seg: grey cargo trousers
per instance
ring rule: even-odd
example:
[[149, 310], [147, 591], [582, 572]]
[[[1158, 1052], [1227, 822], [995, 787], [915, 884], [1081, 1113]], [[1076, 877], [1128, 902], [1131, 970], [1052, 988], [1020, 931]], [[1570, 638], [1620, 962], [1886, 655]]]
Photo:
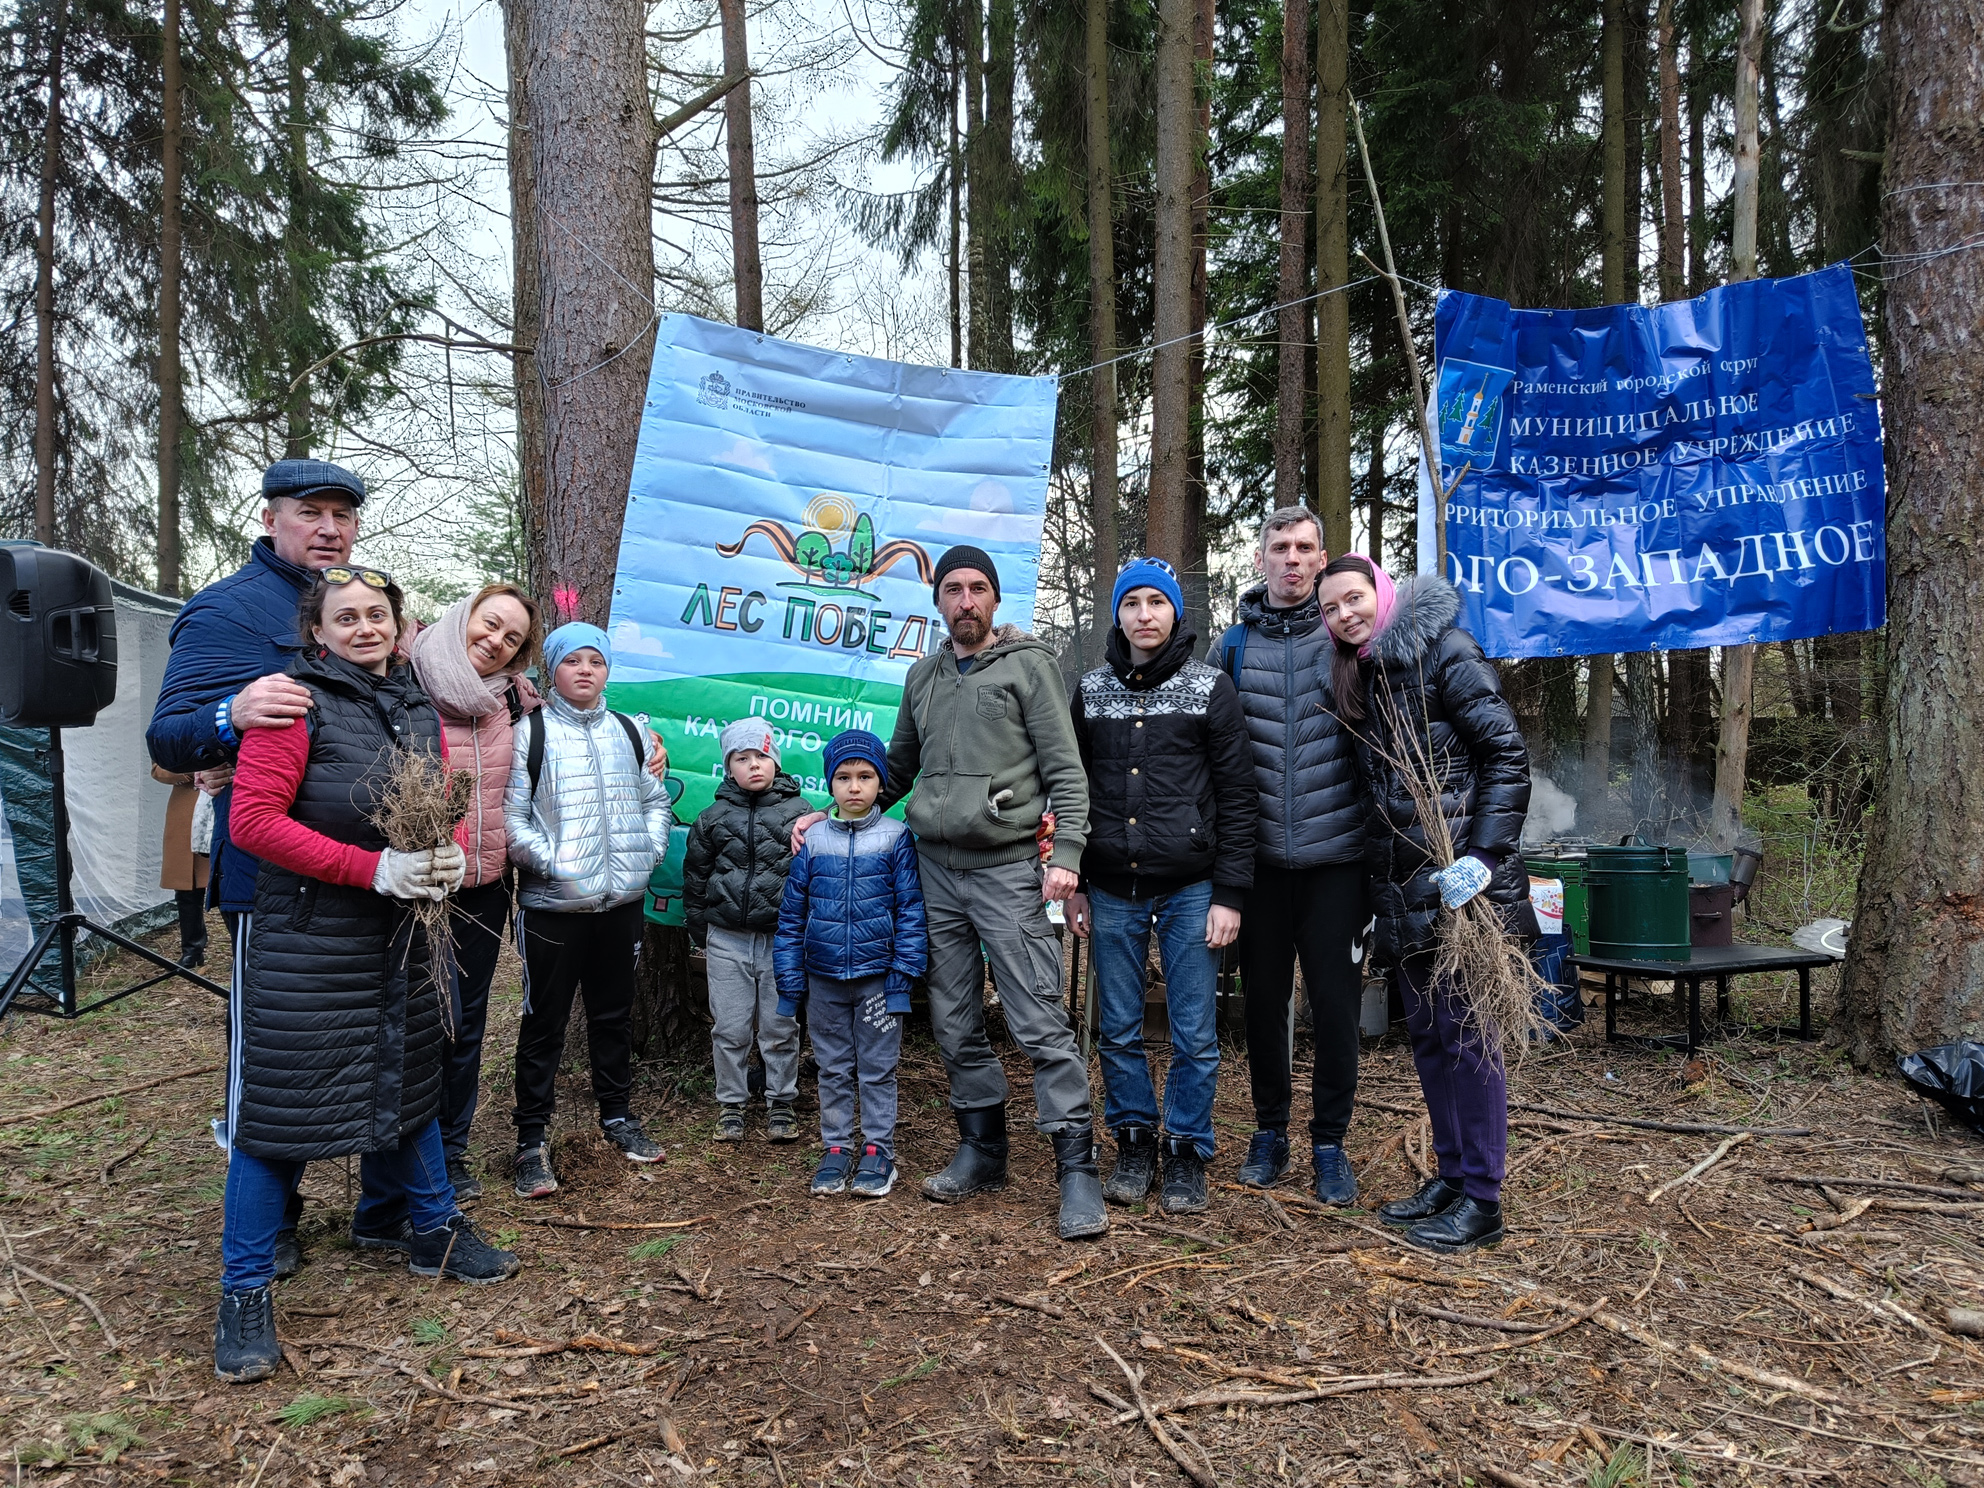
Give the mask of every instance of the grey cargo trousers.
[[1062, 999], [1060, 946], [1041, 896], [1042, 869], [1035, 859], [978, 869], [949, 869], [919, 851], [920, 874], [928, 921], [929, 963], [927, 977], [934, 1033], [949, 1077], [951, 1107], [960, 1111], [1004, 1105], [1010, 1092], [1004, 1070], [987, 1037], [983, 996], [985, 950], [1011, 1035], [1033, 1063], [1037, 1130], [1050, 1135], [1092, 1125], [1090, 1082]]

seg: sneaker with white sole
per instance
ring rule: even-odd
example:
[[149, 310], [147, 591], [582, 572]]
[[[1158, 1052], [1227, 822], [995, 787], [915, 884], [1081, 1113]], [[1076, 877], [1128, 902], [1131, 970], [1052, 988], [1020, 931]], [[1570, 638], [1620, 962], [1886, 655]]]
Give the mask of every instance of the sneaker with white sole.
[[812, 1196], [828, 1196], [846, 1193], [854, 1160], [846, 1148], [836, 1146], [827, 1148], [825, 1154], [810, 1183], [809, 1192]]
[[874, 1199], [884, 1198], [892, 1189], [897, 1179], [897, 1170], [891, 1159], [872, 1144], [865, 1146], [862, 1156], [849, 1185], [849, 1190], [855, 1198]]
[[518, 1149], [515, 1160], [515, 1194], [527, 1198], [542, 1198], [556, 1191], [558, 1184], [549, 1163], [547, 1147], [542, 1144]]
[[602, 1131], [606, 1138], [628, 1161], [640, 1164], [650, 1164], [662, 1161], [665, 1155], [663, 1149], [646, 1135], [639, 1122], [629, 1115], [602, 1122]]
[[718, 1124], [714, 1140], [721, 1143], [744, 1142], [746, 1133], [746, 1110], [744, 1105], [720, 1105]]

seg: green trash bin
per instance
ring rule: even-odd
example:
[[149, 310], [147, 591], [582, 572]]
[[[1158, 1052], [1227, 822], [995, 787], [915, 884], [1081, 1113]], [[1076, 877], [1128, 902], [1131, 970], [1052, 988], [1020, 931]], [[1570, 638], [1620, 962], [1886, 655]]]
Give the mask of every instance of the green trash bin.
[[1652, 961], [1688, 961], [1691, 956], [1691, 934], [1688, 855], [1683, 849], [1635, 844], [1615, 847], [1592, 846], [1587, 873], [1591, 954], [1598, 957]]
[[1581, 860], [1538, 857], [1524, 857], [1527, 872], [1534, 878], [1561, 880], [1564, 890], [1564, 932], [1571, 937], [1575, 953], [1581, 955], [1591, 954], [1588, 888], [1585, 863]]

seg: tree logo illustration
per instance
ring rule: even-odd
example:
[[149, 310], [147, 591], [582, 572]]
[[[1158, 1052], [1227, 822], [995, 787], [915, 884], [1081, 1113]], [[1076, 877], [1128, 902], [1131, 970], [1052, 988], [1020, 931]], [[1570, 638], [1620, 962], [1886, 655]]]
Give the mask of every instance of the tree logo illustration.
[[912, 562], [923, 584], [931, 583], [934, 571], [930, 554], [921, 544], [895, 539], [878, 545], [873, 522], [849, 497], [823, 492], [806, 505], [801, 532], [795, 534], [782, 523], [763, 518], [748, 525], [734, 544], [716, 544], [716, 552], [725, 558], [739, 557], [752, 535], [762, 535], [799, 578], [781, 582], [780, 587], [802, 589], [835, 597], [854, 595], [872, 600], [879, 597], [861, 587], [905, 560]]

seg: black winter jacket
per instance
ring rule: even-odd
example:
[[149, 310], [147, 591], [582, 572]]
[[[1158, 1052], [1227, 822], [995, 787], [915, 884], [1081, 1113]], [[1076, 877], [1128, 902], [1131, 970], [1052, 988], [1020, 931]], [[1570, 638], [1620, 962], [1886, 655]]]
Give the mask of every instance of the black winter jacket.
[[1330, 639], [1314, 596], [1298, 607], [1282, 611], [1268, 606], [1264, 584], [1241, 595], [1238, 622], [1223, 639], [1218, 663], [1231, 671], [1230, 655], [1239, 652], [1237, 683], [1251, 745], [1259, 807], [1255, 856], [1262, 867], [1300, 869], [1361, 861], [1364, 854], [1364, 815], [1353, 742], [1339, 721], [1329, 686]]
[[[408, 905], [370, 890], [310, 879], [265, 861], [260, 866], [237, 1012], [241, 1053], [229, 1093], [230, 1139], [251, 1155], [275, 1161], [305, 1161], [396, 1148], [437, 1117], [443, 1064], [443, 1022], [426, 941]], [[383, 679], [313, 647], [288, 668], [314, 695], [307, 767], [289, 816], [336, 841], [378, 850], [387, 844], [370, 820], [396, 747], [441, 754], [440, 718], [406, 665], [398, 665]]]
[[697, 946], [705, 945], [709, 924], [740, 932], [773, 932], [777, 927], [785, 881], [791, 864], [790, 831], [799, 817], [812, 810], [793, 777], [779, 772], [763, 792], [747, 792], [726, 774], [712, 805], [698, 816], [688, 835], [683, 862], [684, 911], [690, 937]]
[[1531, 791], [1527, 752], [1514, 714], [1501, 692], [1498, 675], [1471, 634], [1455, 626], [1461, 599], [1452, 585], [1435, 576], [1420, 576], [1399, 581], [1394, 612], [1361, 669], [1367, 684], [1367, 718], [1355, 731], [1360, 762], [1368, 781], [1368, 842], [1376, 925], [1373, 957], [1384, 966], [1431, 951], [1440, 898], [1423, 825], [1396, 762], [1418, 758], [1433, 761], [1456, 856], [1477, 849], [1499, 859], [1485, 893], [1518, 933], [1534, 934], [1527, 875], [1518, 848]]
[[1145, 666], [1136, 666], [1120, 627], [1111, 629], [1105, 645], [1107, 664], [1082, 676], [1073, 693], [1070, 710], [1089, 787], [1089, 835], [1083, 858], [1083, 882], [1122, 898], [1148, 899], [1211, 877], [1214, 903], [1240, 909], [1254, 876], [1255, 819], [1259, 808], [1238, 695], [1229, 677], [1193, 657], [1198, 637], [1187, 630], [1176, 631], [1166, 649]]

